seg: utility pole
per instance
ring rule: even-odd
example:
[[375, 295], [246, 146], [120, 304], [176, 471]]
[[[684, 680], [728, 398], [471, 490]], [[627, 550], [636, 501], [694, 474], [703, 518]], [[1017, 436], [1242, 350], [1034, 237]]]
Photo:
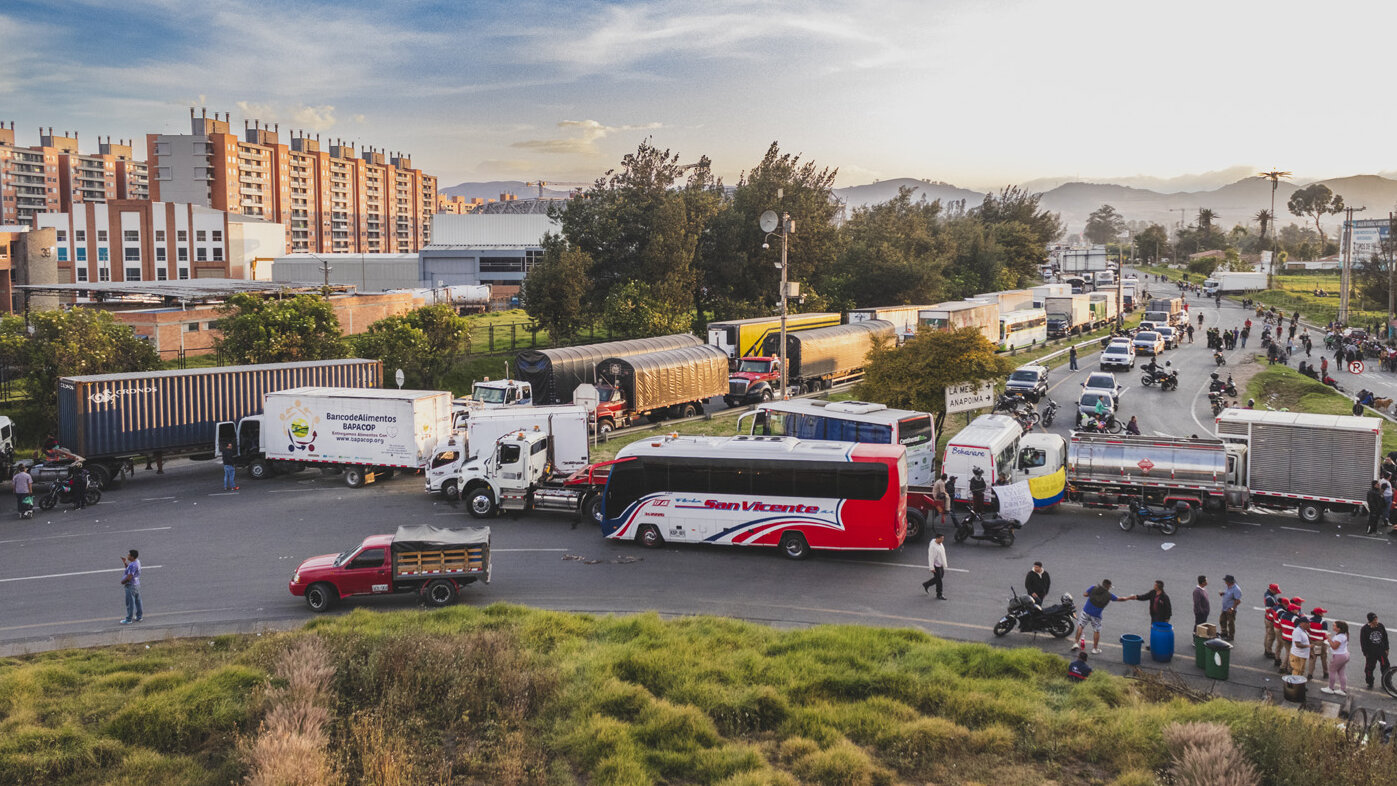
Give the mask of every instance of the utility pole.
[[1390, 340], [1394, 334], [1392, 324], [1397, 311], [1394, 310], [1394, 263], [1393, 244], [1397, 242], [1397, 213], [1390, 212], [1387, 239], [1380, 245], [1384, 248], [1389, 273], [1388, 292], [1388, 308], [1389, 316], [1388, 323], [1384, 331], [1384, 336]]
[[1341, 275], [1341, 283], [1340, 302], [1337, 320], [1341, 325], [1347, 324], [1349, 317], [1349, 309], [1353, 238], [1352, 225], [1354, 213], [1364, 211], [1364, 207], [1345, 207], [1346, 217], [1344, 228], [1344, 236]]
[[1292, 173], [1279, 170], [1273, 170], [1268, 172], [1258, 173], [1258, 177], [1266, 178], [1271, 181], [1271, 196], [1270, 219], [1268, 228], [1271, 233], [1272, 243], [1272, 254], [1271, 261], [1267, 268], [1267, 289], [1272, 289], [1273, 271], [1278, 261], [1278, 251], [1276, 227], [1277, 221], [1275, 210], [1275, 197], [1279, 182], [1282, 178], [1289, 177]]

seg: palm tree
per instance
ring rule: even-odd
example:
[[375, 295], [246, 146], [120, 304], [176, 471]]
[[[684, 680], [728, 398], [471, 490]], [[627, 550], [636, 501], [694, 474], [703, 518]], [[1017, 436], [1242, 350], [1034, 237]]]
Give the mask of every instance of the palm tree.
[[1198, 222], [1199, 228], [1205, 238], [1211, 235], [1212, 231], [1212, 224], [1216, 217], [1216, 213], [1212, 210], [1207, 208], [1201, 208], [1198, 213]]
[[1259, 223], [1260, 229], [1260, 233], [1263, 244], [1272, 220], [1272, 215], [1270, 211], [1266, 209], [1261, 209], [1253, 218]]
[[[1273, 220], [1267, 223], [1274, 223], [1275, 207], [1275, 196], [1280, 180], [1291, 176], [1292, 172], [1277, 170], [1259, 173], [1257, 177], [1268, 178], [1271, 182], [1271, 205], [1268, 216]], [[1270, 289], [1272, 284], [1271, 273], [1278, 261], [1278, 255], [1273, 231], [1272, 244], [1272, 254], [1271, 263], [1267, 269], [1268, 277], [1266, 288]], [[1265, 225], [1263, 225], [1262, 240], [1264, 246], [1265, 234]]]

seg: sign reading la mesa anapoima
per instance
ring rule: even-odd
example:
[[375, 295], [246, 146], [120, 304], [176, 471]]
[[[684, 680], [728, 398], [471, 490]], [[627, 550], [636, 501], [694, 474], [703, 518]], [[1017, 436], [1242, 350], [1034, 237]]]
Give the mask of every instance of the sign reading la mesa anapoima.
[[992, 406], [994, 402], [994, 384], [990, 382], [968, 382], [946, 387], [946, 414], [980, 409]]

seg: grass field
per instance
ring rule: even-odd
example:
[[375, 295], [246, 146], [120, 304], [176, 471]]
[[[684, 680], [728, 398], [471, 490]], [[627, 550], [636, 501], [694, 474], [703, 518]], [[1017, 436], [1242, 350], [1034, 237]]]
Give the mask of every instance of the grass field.
[[1321, 771], [1327, 784], [1388, 783], [1397, 761], [1390, 746], [1349, 747], [1332, 721], [1280, 707], [1216, 699], [1195, 704], [1100, 671], [1084, 683], [1067, 680], [1064, 659], [1032, 648], [1012, 650], [942, 640], [917, 631], [837, 625], [787, 631], [723, 618], [599, 617], [498, 606], [348, 615], [316, 620], [300, 631], [257, 637], [226, 637], [56, 652], [0, 661], [0, 782], [59, 784], [373, 783], [612, 784], [696, 783], [741, 784], [1110, 784], [1130, 786], [1159, 783], [1171, 762], [1161, 738], [1172, 722], [1210, 721], [1224, 724], [1242, 753], [1268, 784], [1308, 783]]
[[[1352, 415], [1353, 402], [1326, 385], [1301, 374], [1292, 367], [1281, 365], [1263, 365], [1263, 370], [1248, 381], [1244, 398], [1255, 399], [1257, 409], [1264, 409], [1269, 405], [1272, 409], [1332, 415]], [[1397, 425], [1383, 419], [1382, 450], [1384, 454], [1397, 449]], [[1376, 411], [1366, 409], [1365, 415], [1382, 418]], [[1266, 364], [1264, 356], [1258, 356], [1257, 361]]]
[[[1279, 274], [1272, 277], [1273, 289], [1249, 295], [1253, 299], [1267, 306], [1273, 306], [1288, 313], [1299, 310], [1306, 321], [1324, 326], [1337, 317], [1339, 303], [1340, 275], [1336, 272], [1326, 272]], [[1366, 302], [1355, 296], [1350, 303], [1350, 325], [1369, 325], [1386, 319], [1385, 305]], [[1171, 281], [1178, 281], [1183, 271], [1168, 268], [1148, 266], [1139, 269], [1151, 275], [1163, 275]], [[1204, 277], [1190, 273], [1189, 280], [1200, 284]], [[1328, 293], [1324, 298], [1314, 295], [1316, 288]]]

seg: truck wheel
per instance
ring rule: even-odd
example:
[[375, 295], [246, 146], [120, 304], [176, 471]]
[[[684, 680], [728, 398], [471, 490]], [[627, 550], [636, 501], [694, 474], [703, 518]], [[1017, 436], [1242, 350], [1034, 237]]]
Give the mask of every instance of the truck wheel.
[[906, 529], [905, 542], [917, 542], [921, 541], [925, 533], [926, 523], [926, 516], [919, 510], [910, 508], [907, 510], [906, 523]]
[[614, 423], [610, 420], [603, 420], [598, 422], [596, 429], [597, 429], [598, 437], [600, 441], [604, 442], [608, 440], [610, 435], [614, 430]]
[[786, 557], [795, 560], [804, 560], [810, 555], [810, 548], [804, 536], [797, 532], [788, 532], [783, 535], [779, 543], [779, 548]]
[[771, 389], [767, 387], [761, 394], [761, 402], [770, 402], [773, 398], [773, 393]]
[[268, 478], [272, 474], [271, 468], [265, 460], [261, 459], [257, 459], [248, 464], [248, 473], [250, 477], [256, 480], [262, 480]]
[[663, 537], [659, 531], [654, 525], [647, 524], [642, 526], [637, 536], [637, 538], [642, 545], [648, 548], [656, 548], [661, 547], [664, 543]]
[[497, 504], [488, 488], [478, 488], [467, 493], [466, 497], [470, 514], [476, 518], [491, 518], [498, 514]]
[[362, 488], [366, 483], [366, 474], [363, 468], [359, 467], [350, 467], [345, 469], [344, 476], [346, 485], [351, 488]]
[[725, 404], [728, 408], [733, 408], [737, 406], [736, 399], [730, 396], [724, 396], [723, 400]]
[[697, 413], [696, 407], [690, 403], [681, 406], [678, 411], [679, 412], [678, 417], [683, 418], [689, 418], [694, 417]]
[[1298, 512], [1301, 520], [1307, 523], [1318, 523], [1323, 519], [1324, 508], [1316, 503], [1304, 503], [1299, 506]]
[[441, 493], [445, 499], [453, 501], [459, 499], [459, 494], [458, 481], [454, 479], [449, 479], [442, 484]]
[[338, 594], [330, 584], [324, 583], [316, 583], [307, 589], [304, 596], [307, 606], [315, 613], [325, 612], [331, 609], [339, 599]]
[[585, 518], [600, 527], [603, 517], [602, 497], [600, 493], [596, 493], [584, 500], [582, 508]]
[[435, 607], [443, 607], [453, 602], [456, 598], [457, 590], [451, 581], [439, 579], [430, 582], [424, 587], [421, 594], [423, 600], [427, 605]]
[[95, 484], [99, 488], [107, 488], [111, 487], [113, 479], [113, 474], [111, 470], [108, 466], [101, 464], [94, 464], [88, 468], [91, 483]]

